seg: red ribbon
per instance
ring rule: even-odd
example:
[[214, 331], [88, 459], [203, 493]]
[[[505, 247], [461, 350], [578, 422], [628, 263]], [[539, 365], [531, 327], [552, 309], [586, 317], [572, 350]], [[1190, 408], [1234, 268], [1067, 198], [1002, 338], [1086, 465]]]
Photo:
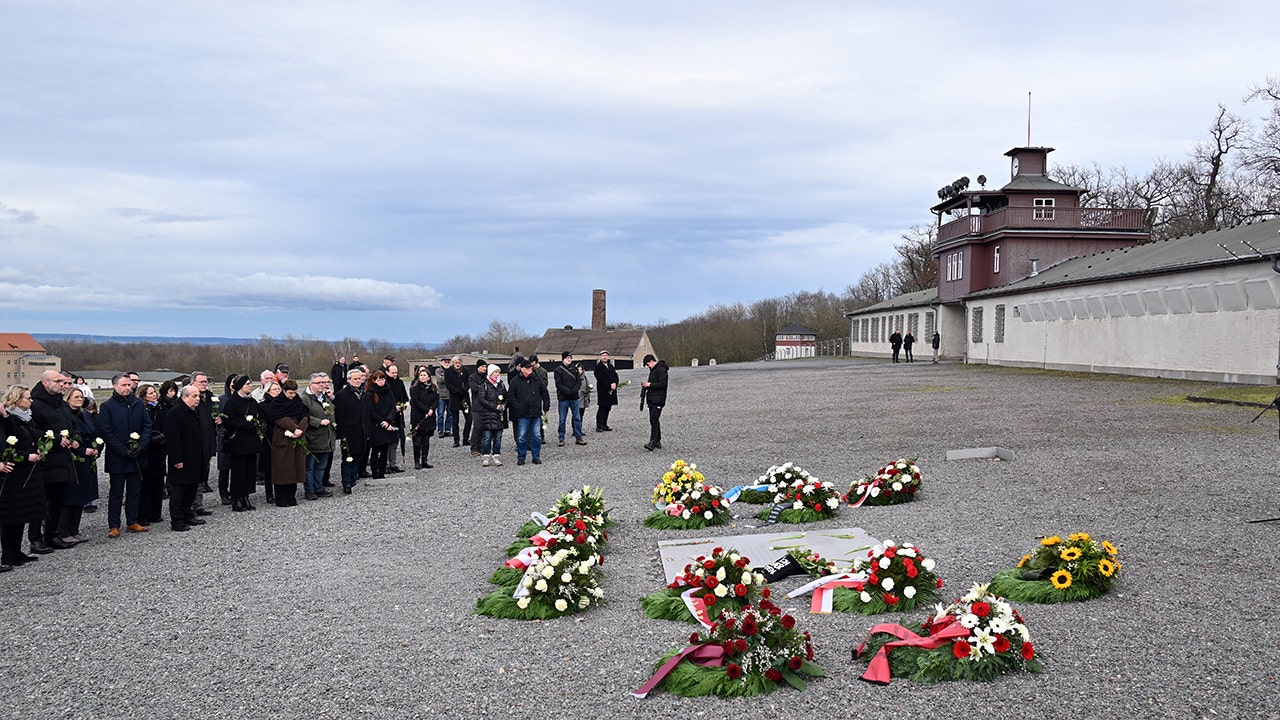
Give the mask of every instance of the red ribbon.
[[725, 658], [723, 646], [715, 643], [700, 644], [688, 646], [667, 660], [644, 685], [632, 693], [635, 697], [644, 698], [659, 684], [660, 684], [679, 663], [686, 658], [695, 664], [707, 667], [719, 667]]
[[877, 478], [872, 482], [865, 486], [865, 489], [861, 497], [857, 502], [852, 504], [851, 507], [860, 507], [871, 496], [870, 493], [871, 489], [882, 486], [883, 482]]
[[[886, 643], [879, 649], [860, 679], [874, 684], [887, 685], [891, 677], [888, 655], [889, 650], [899, 647], [917, 647], [923, 650], [932, 650], [970, 634], [969, 629], [957, 623], [951, 622], [944, 625], [935, 635], [921, 636], [900, 625], [890, 623], [878, 624], [870, 630], [868, 638], [877, 633], [885, 633], [898, 637], [899, 641]], [[857, 655], [861, 656], [868, 641], [864, 641], [857, 649]]]

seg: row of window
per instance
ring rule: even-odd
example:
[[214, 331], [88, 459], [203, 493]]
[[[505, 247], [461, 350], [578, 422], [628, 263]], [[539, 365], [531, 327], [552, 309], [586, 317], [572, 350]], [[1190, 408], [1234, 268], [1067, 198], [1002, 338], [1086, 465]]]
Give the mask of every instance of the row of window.
[[[976, 344], [983, 342], [983, 327], [984, 307], [979, 306], [970, 308], [970, 342]], [[995, 324], [993, 342], [998, 343], [1003, 343], [1005, 338], [1006, 314], [1006, 306], [998, 303], [995, 307]]]

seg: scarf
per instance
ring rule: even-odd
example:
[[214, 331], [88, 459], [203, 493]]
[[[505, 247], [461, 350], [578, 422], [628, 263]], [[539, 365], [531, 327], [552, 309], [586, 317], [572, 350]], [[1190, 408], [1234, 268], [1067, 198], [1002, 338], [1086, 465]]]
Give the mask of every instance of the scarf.
[[17, 407], [10, 407], [6, 409], [10, 414], [29, 424], [32, 418], [32, 414], [29, 409], [25, 410]]

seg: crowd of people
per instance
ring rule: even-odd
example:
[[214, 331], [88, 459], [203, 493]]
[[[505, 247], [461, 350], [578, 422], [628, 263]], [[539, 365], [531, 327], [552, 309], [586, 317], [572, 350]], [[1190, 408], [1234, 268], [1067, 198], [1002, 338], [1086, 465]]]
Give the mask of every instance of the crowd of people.
[[[400, 377], [394, 356], [388, 353], [377, 370], [341, 356], [328, 373], [314, 372], [301, 388], [285, 363], [261, 372], [256, 383], [245, 374], [230, 374], [216, 396], [206, 372], [193, 371], [185, 383], [142, 384], [134, 371], [113, 376], [111, 395], [99, 404], [83, 380], [55, 370], [46, 371], [35, 387], [9, 386], [0, 402], [0, 573], [88, 540], [81, 527], [85, 511], [96, 511], [99, 498], [99, 462], [108, 479], [107, 536], [145, 532], [162, 521], [167, 498], [170, 529], [183, 533], [207, 523], [206, 493], [212, 495], [211, 471], [216, 468], [218, 500], [235, 512], [254, 511], [259, 484], [264, 501], [280, 507], [297, 506], [299, 485], [307, 501], [332, 497], [336, 488], [350, 495], [360, 480], [404, 472], [407, 445], [413, 445], [413, 469], [429, 469], [430, 440], [452, 437], [454, 448], [468, 448], [484, 467], [501, 466], [503, 430], [513, 428], [517, 465], [542, 464], [543, 431], [549, 427], [551, 381], [559, 404], [558, 445], [565, 446], [567, 430], [577, 445], [587, 445], [581, 416], [592, 395], [584, 368], [567, 351], [550, 374], [535, 356], [514, 358], [505, 379], [501, 366], [480, 361], [468, 369], [457, 355], [442, 367], [415, 366], [408, 388]], [[647, 354], [643, 364], [651, 370], [641, 392], [650, 412], [649, 450], [661, 448], [660, 416], [666, 398], [667, 364]], [[594, 367], [597, 432], [610, 432], [609, 413], [617, 403], [618, 375], [607, 352], [601, 354]], [[336, 463], [339, 483], [331, 481]]]

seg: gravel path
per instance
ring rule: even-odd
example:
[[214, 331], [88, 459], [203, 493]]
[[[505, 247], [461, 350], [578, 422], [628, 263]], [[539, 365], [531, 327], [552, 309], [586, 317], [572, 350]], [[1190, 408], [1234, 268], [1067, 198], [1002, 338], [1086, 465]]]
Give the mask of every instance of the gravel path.
[[[672, 369], [663, 451], [646, 452], [647, 415], [637, 412], [641, 371], [634, 371], [607, 434], [588, 433], [588, 447], [544, 448], [544, 465], [515, 467], [512, 436], [504, 437], [504, 468], [484, 468], [464, 450], [436, 440], [430, 469], [411, 482], [359, 488], [354, 495], [235, 515], [219, 507], [207, 526], [176, 535], [162, 525], [145, 534], [107, 541], [105, 509], [85, 518], [91, 541], [0, 577], [0, 718], [47, 718], [646, 717], [973, 717], [981, 713], [1023, 717], [1280, 717], [1280, 631], [1265, 604], [1277, 596], [1274, 563], [1280, 524], [1245, 525], [1243, 519], [1280, 514], [1275, 415], [1250, 426], [1250, 408], [1156, 402], [1203, 385], [1109, 377], [1078, 377], [976, 366], [821, 360]], [[856, 680], [864, 667], [848, 657], [875, 620], [851, 615], [801, 616], [831, 677], [754, 700], [683, 699], [660, 692], [640, 701], [631, 696], [663, 652], [683, 645], [689, 626], [643, 618], [637, 599], [662, 587], [656, 541], [706, 532], [662, 533], [641, 526], [652, 484], [676, 457], [696, 462], [710, 480], [727, 486], [754, 479], [770, 465], [787, 459], [844, 484], [893, 458], [917, 455], [926, 477], [921, 500], [903, 507], [846, 509], [828, 527], [859, 526], [877, 537], [915, 542], [937, 560], [951, 596], [1013, 564], [1041, 535], [1084, 530], [1118, 544], [1124, 568], [1118, 589], [1099, 601], [1061, 606], [1019, 605], [1050, 671], [987, 683], [871, 686]], [[618, 520], [602, 571], [608, 604], [571, 618], [539, 623], [493, 620], [472, 612], [514, 531], [532, 510], [544, 510], [560, 495], [582, 482], [602, 486]], [[1017, 461], [945, 461], [945, 450], [995, 445], [1013, 449]]]

